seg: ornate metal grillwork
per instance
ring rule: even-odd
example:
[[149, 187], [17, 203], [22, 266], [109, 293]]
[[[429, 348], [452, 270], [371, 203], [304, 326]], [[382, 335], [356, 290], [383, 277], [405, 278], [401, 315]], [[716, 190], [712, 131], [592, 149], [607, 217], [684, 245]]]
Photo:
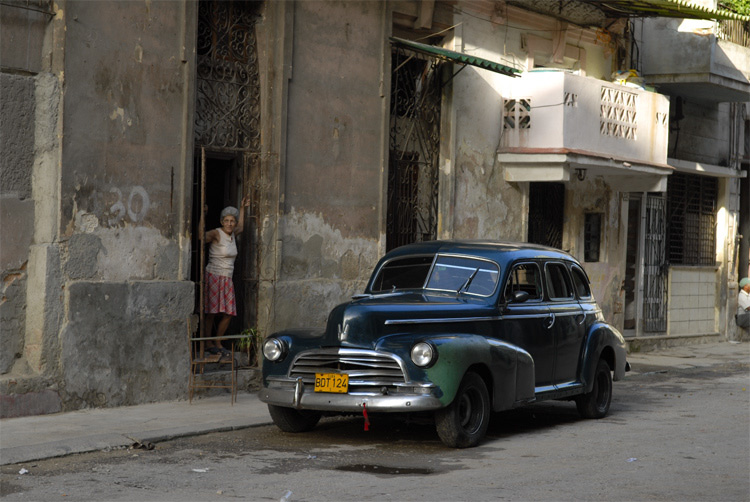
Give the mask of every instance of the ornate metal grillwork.
[[199, 16], [197, 50], [197, 93], [195, 131], [196, 144], [212, 149], [231, 150], [258, 150], [260, 139], [259, 75], [257, 61], [257, 45], [255, 31], [258, 4], [254, 2], [230, 1], [201, 1], [199, 5]]
[[437, 233], [438, 168], [439, 152], [441, 91], [440, 66], [436, 60], [422, 57], [403, 49], [395, 49], [392, 58], [393, 70], [391, 95], [390, 128], [390, 149], [388, 185], [387, 246], [389, 250], [404, 244], [434, 239]]
[[561, 249], [562, 243], [565, 186], [561, 183], [530, 183], [528, 234], [528, 242], [545, 245]]
[[667, 323], [667, 305], [666, 301], [667, 289], [666, 239], [666, 224], [665, 215], [666, 201], [662, 196], [648, 195], [646, 202], [646, 221], [644, 255], [644, 285], [643, 308], [643, 329], [647, 332], [661, 332], [666, 331]]

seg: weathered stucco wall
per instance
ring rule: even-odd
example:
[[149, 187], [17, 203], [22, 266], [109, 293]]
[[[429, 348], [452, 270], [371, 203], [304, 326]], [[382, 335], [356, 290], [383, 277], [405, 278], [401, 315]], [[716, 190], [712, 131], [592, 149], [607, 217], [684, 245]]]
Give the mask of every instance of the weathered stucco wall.
[[[526, 239], [526, 186], [505, 182], [502, 166], [496, 160], [496, 154], [502, 133], [502, 97], [509, 84], [510, 77], [474, 67], [466, 67], [453, 80], [453, 102], [455, 118], [455, 192], [453, 230], [453, 238], [496, 239], [522, 241]], [[507, 40], [506, 52], [520, 54], [520, 35], [514, 31], [511, 36], [506, 37], [506, 29], [470, 15], [465, 15], [455, 21], [462, 22], [461, 34], [463, 46], [455, 49], [496, 61], [505, 60], [507, 56], [487, 49], [493, 47], [503, 48], [501, 40]]]
[[729, 124], [729, 103], [711, 104], [696, 103], [687, 100], [682, 103], [682, 110], [685, 118], [679, 122], [679, 131], [675, 130], [670, 133], [669, 138], [668, 156], [674, 158], [696, 162], [724, 166], [729, 166]]
[[[627, 233], [627, 212], [621, 209], [621, 194], [599, 177], [582, 181], [575, 180], [566, 185], [565, 202], [565, 215], [563, 239], [563, 248], [579, 260], [583, 265], [591, 282], [592, 291], [607, 321], [619, 328], [623, 327], [624, 293], [623, 287], [625, 268]], [[584, 226], [586, 213], [602, 213], [602, 222], [599, 261], [595, 262], [585, 262], [584, 243]]]
[[[191, 180], [192, 116], [196, 4], [188, 2], [92, 2], [63, 1], [56, 3], [45, 34], [50, 46], [42, 72], [24, 84], [2, 75], [15, 91], [10, 121], [32, 129], [23, 133], [29, 145], [12, 145], [13, 153], [32, 163], [9, 171], [19, 188], [14, 188], [14, 218], [29, 218], [20, 239], [33, 238], [13, 260], [3, 260], [5, 297], [12, 292], [14, 298], [0, 305], [3, 318], [9, 313], [14, 336], [7, 344], [3, 333], [3, 373], [8, 365], [6, 353], [17, 360], [0, 382], [3, 416], [53, 412], [91, 406], [114, 406], [184, 397], [188, 372], [187, 319], [194, 309], [194, 285], [186, 277], [189, 268], [188, 197]], [[21, 213], [18, 206], [22, 193], [31, 194], [29, 211]], [[21, 267], [18, 273], [7, 275], [8, 266]], [[23, 358], [16, 357], [21, 339]], [[3, 243], [8, 225], [3, 220]], [[28, 278], [22, 277], [25, 260]]]
[[[184, 112], [191, 110], [192, 52], [195, 35], [194, 5], [180, 2], [110, 2], [106, 4], [67, 1], [65, 8], [66, 29], [60, 224], [62, 273], [66, 284], [65, 311], [60, 344], [60, 362], [66, 406], [113, 406], [183, 396], [187, 374], [186, 322], [194, 307], [193, 284], [185, 280], [181, 235], [185, 231], [186, 181], [189, 171], [191, 117]], [[75, 377], [79, 374], [100, 376], [95, 380]]]
[[383, 31], [384, 2], [295, 2], [294, 7], [294, 28], [288, 104], [288, 127], [284, 195], [284, 211], [280, 225], [283, 244], [281, 263], [275, 293], [275, 329], [293, 326], [323, 325], [331, 307], [362, 290], [379, 253], [384, 129], [383, 113], [387, 113], [387, 103], [381, 87], [385, 35]]

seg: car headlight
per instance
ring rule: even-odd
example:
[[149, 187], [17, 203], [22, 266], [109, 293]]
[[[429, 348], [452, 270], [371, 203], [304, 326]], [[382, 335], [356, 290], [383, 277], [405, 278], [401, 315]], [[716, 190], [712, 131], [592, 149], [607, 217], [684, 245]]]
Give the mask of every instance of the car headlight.
[[264, 342], [263, 347], [263, 353], [265, 358], [273, 362], [281, 360], [284, 357], [286, 350], [285, 344], [280, 340], [276, 338], [269, 338]]
[[435, 360], [437, 355], [437, 351], [431, 344], [424, 342], [419, 342], [412, 347], [411, 354], [411, 358], [414, 363], [415, 364], [420, 367], [426, 367], [432, 364]]

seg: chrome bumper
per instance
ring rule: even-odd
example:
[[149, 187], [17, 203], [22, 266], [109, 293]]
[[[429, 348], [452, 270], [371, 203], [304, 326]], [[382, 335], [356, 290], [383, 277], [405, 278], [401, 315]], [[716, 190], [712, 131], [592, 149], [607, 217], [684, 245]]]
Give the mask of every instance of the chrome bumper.
[[299, 409], [361, 413], [364, 407], [371, 412], [389, 412], [393, 413], [430, 411], [445, 407], [438, 398], [431, 394], [401, 392], [385, 395], [377, 393], [349, 393], [343, 394], [315, 392], [309, 385], [306, 390], [302, 380], [283, 382], [269, 382], [269, 386], [262, 388], [258, 394], [260, 400], [268, 404]]

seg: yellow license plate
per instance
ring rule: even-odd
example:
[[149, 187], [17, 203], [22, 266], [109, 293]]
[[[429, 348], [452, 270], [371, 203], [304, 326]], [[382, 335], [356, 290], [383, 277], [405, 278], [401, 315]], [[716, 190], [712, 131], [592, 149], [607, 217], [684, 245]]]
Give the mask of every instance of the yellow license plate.
[[315, 380], [314, 391], [317, 392], [342, 393], [347, 393], [348, 389], [348, 382], [349, 378], [348, 374], [316, 373]]

